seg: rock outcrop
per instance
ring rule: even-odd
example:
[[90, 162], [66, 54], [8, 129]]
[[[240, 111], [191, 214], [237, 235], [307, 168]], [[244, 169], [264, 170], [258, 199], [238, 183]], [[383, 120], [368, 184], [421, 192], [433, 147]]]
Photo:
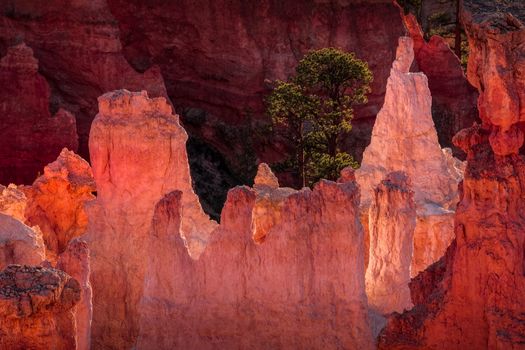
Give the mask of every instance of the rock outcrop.
[[366, 291], [370, 307], [380, 314], [388, 314], [394, 312], [401, 312], [412, 307], [408, 284], [410, 280], [410, 270], [413, 252], [414, 238], [414, 232], [416, 224], [416, 208], [414, 200], [414, 194], [411, 189], [410, 180], [403, 171], [388, 174], [375, 190], [374, 199], [370, 208], [369, 222], [370, 238], [370, 250], [369, 263], [366, 273]]
[[[231, 190], [222, 213], [220, 226], [198, 260], [191, 259], [178, 229], [184, 216], [179, 192], [169, 193], [158, 203], [154, 217], [149, 249], [157, 253], [147, 258], [148, 274], [141, 304], [142, 317], [137, 348], [174, 348], [197, 349], [220, 348], [350, 348], [371, 349], [373, 345], [370, 329], [364, 283], [363, 236], [358, 217], [358, 188], [355, 182], [337, 183], [322, 180], [313, 190], [307, 189], [290, 193], [275, 210], [280, 211], [281, 219], [268, 226], [263, 240], [256, 241], [252, 228], [257, 197], [267, 195], [257, 189], [263, 182], [259, 181], [255, 188], [238, 187]], [[259, 175], [266, 169], [261, 165]]]
[[28, 203], [25, 212], [25, 216], [28, 223], [33, 226], [38, 226], [42, 231], [47, 250], [48, 258], [55, 261], [58, 254], [64, 252], [70, 240], [85, 233], [87, 226], [87, 215], [84, 209], [84, 203], [96, 198], [92, 193], [96, 190], [92, 172], [88, 163], [73, 152], [64, 148], [57, 159], [45, 167], [43, 175], [36, 179], [32, 186], [23, 187]]
[[455, 227], [456, 240], [443, 260], [423, 273], [412, 295], [416, 306], [410, 312], [393, 316], [381, 337], [380, 349], [462, 349], [466, 347], [476, 349], [523, 349], [525, 336], [525, 294], [524, 250], [525, 246], [525, 204], [525, 159], [517, 152], [523, 144], [522, 124], [525, 114], [519, 107], [521, 106], [525, 68], [523, 64], [525, 35], [525, 5], [520, 1], [497, 3], [474, 0], [463, 0], [462, 17], [469, 39], [471, 50], [469, 61], [468, 77], [481, 91], [478, 103], [482, 124], [462, 131], [454, 139], [457, 146], [462, 147], [468, 156], [460, 203], [457, 208]]
[[50, 98], [50, 88], [44, 77], [38, 73], [39, 65], [38, 60], [33, 57], [33, 52], [31, 48], [22, 43], [17, 45], [9, 47], [5, 56], [0, 59], [0, 85], [3, 87], [0, 92], [0, 183], [7, 184], [11, 182], [19, 184], [27, 184], [32, 182], [44, 165], [54, 160], [62, 148], [67, 147], [76, 151], [78, 145], [75, 120], [74, 116], [62, 108], [52, 116], [49, 110]]
[[[372, 135], [372, 141], [363, 154], [363, 160], [355, 175], [361, 189], [362, 219], [367, 220], [367, 213], [370, 206], [374, 189], [389, 172], [404, 171], [412, 181], [417, 210], [418, 219], [414, 236], [414, 256], [419, 258], [413, 261], [411, 270], [413, 276], [441, 257], [453, 238], [453, 213], [457, 199], [457, 186], [460, 176], [456, 167], [451, 167], [450, 162], [439, 144], [431, 113], [431, 98], [426, 76], [422, 73], [408, 73], [414, 58], [413, 41], [408, 37], [402, 37], [399, 41], [397, 57], [393, 65], [387, 85], [387, 91], [383, 107], [377, 116]], [[437, 229], [439, 233], [430, 233]], [[434, 254], [427, 256], [427, 252]], [[440, 223], [435, 225], [436, 220]], [[438, 219], [434, 218], [438, 214]]]
[[45, 350], [49, 349], [68, 350], [76, 348], [75, 331], [72, 308], [80, 299], [80, 288], [78, 282], [62, 271], [50, 268], [16, 265], [10, 265], [4, 270], [0, 272], [0, 348], [5, 349], [22, 350], [26, 349]]
[[166, 194], [176, 190], [181, 191], [181, 233], [192, 257], [198, 258], [216, 224], [203, 213], [197, 196], [193, 193], [185, 145], [188, 136], [179, 123], [178, 116], [173, 114], [171, 107], [164, 98], [148, 98], [146, 91], [134, 93], [124, 90], [118, 90], [99, 97], [99, 113], [93, 122], [90, 137], [90, 150], [94, 176], [97, 188], [97, 198], [88, 204], [88, 231], [85, 238], [91, 248], [91, 283], [93, 287], [93, 347], [114, 348], [128, 348], [134, 343], [138, 334], [138, 317], [137, 304], [142, 296], [145, 268], [143, 259], [158, 253], [146, 249], [156, 203]]
[[0, 269], [4, 269], [8, 264], [19, 264], [38, 265], [46, 259], [46, 254], [41, 232], [37, 230], [32, 229], [13, 217], [0, 213]]

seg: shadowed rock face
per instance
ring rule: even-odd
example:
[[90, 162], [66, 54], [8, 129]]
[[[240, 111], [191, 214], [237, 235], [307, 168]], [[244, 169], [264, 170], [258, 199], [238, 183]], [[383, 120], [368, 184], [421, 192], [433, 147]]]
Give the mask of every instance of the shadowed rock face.
[[[380, 349], [461, 349], [466, 347], [478, 349], [522, 349], [525, 339], [525, 319], [523, 315], [525, 295], [524, 253], [525, 245], [525, 205], [523, 199], [525, 195], [525, 159], [517, 153], [523, 143], [522, 122], [523, 114], [520, 108], [523, 89], [520, 78], [525, 72], [521, 60], [525, 56], [522, 47], [525, 40], [525, 28], [522, 23], [524, 3], [516, 1], [493, 3], [467, 0], [463, 2], [462, 15], [471, 48], [469, 60], [468, 78], [480, 89], [479, 107], [482, 124], [462, 131], [455, 136], [454, 143], [468, 154], [460, 202], [457, 208], [455, 223], [456, 240], [443, 260], [419, 276], [411, 294], [416, 306], [409, 312], [392, 317], [380, 339]], [[514, 11], [513, 15], [505, 11]]]
[[[258, 1], [160, 1], [154, 2], [110, 0], [108, 5], [119, 24], [124, 55], [135, 68], [142, 71], [154, 65], [160, 65], [170, 98], [177, 107], [193, 107], [207, 111], [199, 119], [181, 114], [188, 132], [206, 141], [224, 154], [238, 172], [242, 169], [239, 160], [244, 156], [246, 141], [240, 133], [241, 126], [248, 126], [255, 120], [265, 120], [263, 98], [269, 91], [268, 80], [287, 79], [303, 55], [311, 49], [333, 46], [356, 52], [357, 56], [368, 62], [375, 76], [369, 104], [357, 112], [353, 137], [348, 139], [348, 148], [360, 156], [369, 139], [372, 120], [382, 104], [388, 72], [395, 53], [395, 40], [405, 31], [397, 9], [389, 0], [364, 1], [342, 0], [328, 2], [311, 0], [298, 2], [293, 0], [281, 1], [272, 0]], [[280, 156], [274, 146], [254, 143], [258, 157], [265, 161], [274, 161]], [[256, 131], [250, 130], [248, 136], [253, 137]]]
[[74, 333], [75, 328], [72, 307], [80, 301], [80, 288], [78, 282], [62, 271], [50, 268], [15, 265], [11, 265], [4, 270], [0, 272], [0, 348], [17, 350], [28, 349], [42, 350], [47, 349], [67, 350], [77, 348]]
[[53, 117], [49, 111], [50, 97], [50, 88], [44, 77], [38, 73], [39, 66], [38, 60], [33, 57], [33, 50], [22, 43], [15, 46], [8, 47], [6, 54], [0, 60], [0, 85], [3, 87], [0, 92], [0, 183], [7, 184], [11, 182], [19, 184], [27, 184], [32, 182], [44, 166], [55, 159], [64, 146], [74, 150], [78, 147], [75, 118], [71, 113], [61, 108]]

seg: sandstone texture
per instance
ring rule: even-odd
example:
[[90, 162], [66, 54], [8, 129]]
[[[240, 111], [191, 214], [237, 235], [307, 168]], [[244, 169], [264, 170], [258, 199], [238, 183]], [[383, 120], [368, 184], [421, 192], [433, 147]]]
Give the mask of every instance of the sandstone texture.
[[137, 305], [142, 295], [145, 269], [144, 259], [158, 253], [147, 249], [147, 240], [150, 233], [155, 205], [166, 194], [176, 190], [181, 191], [181, 234], [192, 257], [197, 258], [202, 251], [211, 233], [217, 224], [209, 219], [203, 212], [192, 188], [185, 145], [188, 136], [164, 98], [149, 98], [145, 91], [133, 93], [123, 89], [102, 95], [99, 99], [99, 113], [93, 123], [90, 135], [90, 150], [94, 176], [97, 188], [97, 198], [88, 204], [88, 231], [84, 237], [91, 249], [91, 284], [93, 288], [93, 329], [92, 346], [118, 349], [131, 347], [138, 335], [138, 312]]
[[516, 44], [525, 42], [525, 4], [517, 1], [498, 4], [475, 0], [464, 0], [462, 8], [462, 17], [469, 39], [471, 50], [468, 73], [469, 80], [477, 85], [480, 90], [479, 107], [482, 123], [457, 134], [454, 140], [468, 155], [460, 202], [457, 208], [455, 223], [456, 240], [442, 260], [419, 276], [411, 297], [416, 305], [410, 312], [393, 316], [380, 339], [380, 349], [523, 349], [525, 336], [524, 303], [525, 278], [524, 271], [525, 224], [524, 215], [525, 161], [518, 151], [523, 143], [520, 121], [523, 115], [519, 108], [522, 90], [519, 77], [524, 74], [524, 66], [520, 64], [520, 57], [524, 56], [522, 45]]
[[409, 73], [414, 58], [413, 41], [410, 37], [401, 37], [399, 41], [399, 46], [387, 85], [387, 91], [383, 107], [377, 116], [372, 135], [372, 141], [363, 154], [363, 160], [355, 175], [361, 189], [362, 220], [367, 220], [367, 213], [373, 197], [374, 189], [389, 172], [402, 171], [408, 175], [412, 182], [418, 217], [414, 238], [414, 258], [411, 270], [413, 276], [441, 257], [453, 238], [453, 213], [457, 200], [457, 186], [461, 176], [458, 169], [441, 148], [439, 144], [431, 113], [431, 97], [426, 76], [422, 73]]
[[141, 305], [142, 317], [137, 348], [150, 349], [184, 348], [190, 349], [237, 348], [263, 349], [272, 348], [292, 349], [303, 348], [350, 348], [373, 349], [365, 291], [363, 255], [363, 235], [358, 216], [358, 188], [355, 182], [337, 183], [322, 180], [313, 190], [306, 189], [291, 192], [277, 209], [282, 219], [269, 226], [263, 240], [257, 240], [252, 230], [257, 197], [266, 195], [255, 188], [239, 187], [230, 190], [221, 218], [221, 224], [198, 260], [191, 259], [178, 229], [185, 213], [181, 209], [180, 192], [169, 193], [159, 202], [155, 212], [149, 250], [157, 252], [147, 258], [148, 273]]
[[11, 184], [7, 187], [0, 185], [0, 213], [5, 214], [14, 218], [20, 221], [26, 222], [25, 213], [27, 205], [27, 199], [23, 191], [17, 185]]
[[41, 231], [32, 229], [18, 220], [10, 216], [4, 214], [0, 214], [0, 269], [4, 269], [8, 264], [21, 264], [38, 265], [46, 259], [46, 253]]
[[27, 184], [32, 182], [44, 165], [56, 158], [61, 149], [65, 147], [76, 150], [78, 145], [75, 118], [72, 114], [64, 109], [59, 109], [53, 116], [49, 109], [51, 91], [46, 79], [38, 73], [39, 61], [33, 57], [33, 49], [21, 43], [7, 49], [6, 53], [0, 60], [0, 84], [2, 88], [0, 92], [0, 183], [7, 184], [11, 182], [19, 184]]
[[388, 314], [394, 312], [401, 312], [412, 307], [408, 284], [410, 280], [410, 270], [413, 252], [414, 238], [414, 232], [416, 224], [416, 208], [414, 200], [414, 193], [411, 189], [410, 180], [404, 172], [395, 172], [388, 174], [375, 190], [373, 203], [370, 208], [369, 222], [370, 238], [370, 250], [369, 263], [366, 273], [366, 290], [370, 307], [381, 314]]
[[80, 288], [78, 282], [62, 271], [50, 268], [46, 268], [23, 265], [10, 265], [0, 273], [0, 348], [5, 349], [23, 350], [27, 349], [44, 350], [50, 349], [67, 350], [76, 348], [72, 308], [80, 299]]
[[65, 251], [70, 240], [85, 233], [88, 219], [84, 207], [84, 203], [95, 198], [92, 193], [96, 190], [92, 172], [88, 163], [73, 152], [64, 148], [57, 159], [45, 167], [43, 175], [36, 179], [32, 186], [24, 187], [28, 203], [25, 212], [25, 217], [30, 225], [37, 226], [41, 229], [49, 258], [56, 260], [56, 256]]

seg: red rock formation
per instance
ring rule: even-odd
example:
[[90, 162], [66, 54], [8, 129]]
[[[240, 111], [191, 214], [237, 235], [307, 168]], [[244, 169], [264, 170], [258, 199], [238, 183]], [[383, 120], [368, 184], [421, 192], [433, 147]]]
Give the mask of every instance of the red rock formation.
[[[414, 43], [416, 69], [427, 75], [429, 88], [432, 94], [432, 113], [434, 122], [438, 131], [439, 141], [442, 147], [453, 147], [452, 138], [458, 131], [471, 126], [476, 119], [478, 114], [476, 106], [478, 95], [476, 89], [469, 84], [462, 69], [459, 59], [450, 48], [445, 40], [437, 35], [432, 36], [427, 43], [423, 37], [422, 31], [413, 14], [403, 16], [404, 23]], [[461, 149], [454, 148], [455, 153]]]
[[[124, 88], [135, 90], [146, 89], [153, 96], [166, 96], [164, 84], [158, 68], [153, 67], [142, 74], [131, 68], [121, 53], [121, 44], [119, 40], [119, 29], [104, 0], [88, 1], [84, 0], [74, 1], [52, 0], [43, 2], [32, 0], [25, 1], [5, 0], [0, 3], [0, 50], [10, 43], [15, 42], [21, 38], [33, 49], [40, 64], [40, 71], [52, 87], [52, 107], [63, 106], [76, 114], [81, 156], [88, 157], [87, 142], [91, 122], [97, 111], [97, 97], [108, 91]], [[40, 170], [46, 163], [53, 161], [63, 147], [76, 151], [73, 145], [62, 143], [48, 159], [42, 161], [36, 169]], [[24, 91], [23, 96], [44, 96], [41, 86], [36, 95], [33, 88], [27, 87], [19, 88], [15, 92]], [[3, 81], [2, 86], [13, 85], [11, 76], [8, 81]], [[20, 125], [16, 123], [17, 130], [25, 130]], [[46, 98], [43, 103], [47, 108], [49, 103]], [[42, 135], [52, 135], [52, 133], [42, 131]], [[29, 183], [35, 178], [34, 174]]]
[[413, 252], [414, 231], [416, 226], [416, 208], [414, 200], [414, 193], [411, 189], [410, 181], [406, 174], [402, 172], [389, 173], [376, 189], [373, 202], [370, 208], [369, 222], [370, 236], [370, 258], [368, 267], [366, 271], [366, 290], [370, 307], [382, 314], [388, 314], [395, 311], [401, 312], [412, 307], [408, 285], [410, 278], [410, 270]]
[[65, 250], [70, 240], [85, 233], [87, 226], [87, 216], [84, 209], [84, 203], [95, 198], [92, 193], [96, 190], [92, 172], [88, 163], [73, 152], [63, 149], [58, 158], [44, 168], [44, 174], [37, 179], [32, 186], [23, 187], [29, 201], [24, 215], [30, 225], [38, 225], [42, 231], [47, 250], [48, 257], [55, 261], [57, 255]]
[[78, 282], [81, 290], [81, 300], [75, 307], [74, 311], [75, 325], [75, 336], [78, 350], [89, 350], [91, 342], [92, 303], [92, 288], [90, 282], [90, 262], [89, 249], [86, 242], [77, 238], [70, 241], [65, 251], [60, 254], [57, 267], [71, 276]]
[[4, 214], [0, 214], [0, 269], [4, 269], [8, 264], [26, 264], [37, 265], [41, 263], [46, 259], [45, 254], [45, 247], [43, 241], [41, 231], [32, 229], [21, 222], [10, 216]]
[[180, 192], [167, 194], [157, 205], [149, 249], [157, 253], [147, 258], [148, 272], [141, 307], [142, 317], [137, 348], [173, 348], [197, 349], [220, 348], [348, 348], [371, 349], [372, 345], [364, 288], [363, 237], [357, 214], [358, 190], [355, 182], [337, 183], [322, 181], [312, 190], [296, 191], [288, 196], [280, 208], [282, 220], [277, 221], [268, 231], [263, 241], [255, 242], [252, 230], [253, 210], [260, 192], [246, 187], [238, 187], [230, 191], [221, 218], [221, 224], [198, 260], [192, 260], [178, 232], [180, 221], [184, 215], [180, 210]]
[[27, 349], [44, 350], [50, 349], [65, 350], [76, 349], [76, 344], [74, 333], [74, 326], [72, 308], [80, 299], [80, 290], [78, 282], [60, 270], [38, 267], [15, 265], [11, 265], [0, 273], [0, 349], [23, 350]]
[[88, 231], [85, 238], [91, 248], [91, 283], [93, 287], [93, 348], [129, 348], [134, 344], [138, 335], [139, 312], [137, 306], [143, 292], [145, 267], [144, 258], [158, 253], [147, 250], [147, 242], [156, 203], [166, 194], [176, 190], [182, 191], [181, 200], [183, 216], [181, 223], [181, 233], [193, 257], [198, 257], [207, 242], [209, 234], [217, 226], [202, 211], [197, 196], [193, 193], [185, 145], [187, 135], [164, 98], [149, 99], [146, 92], [134, 93], [124, 90], [104, 94], [99, 99], [99, 113], [93, 122], [90, 137], [90, 149], [94, 176], [97, 187], [97, 198], [88, 205]]
[[[380, 341], [380, 349], [465, 349], [522, 349], [525, 336], [525, 267], [524, 263], [525, 235], [525, 203], [525, 159], [516, 153], [523, 143], [521, 124], [525, 115], [518, 107], [522, 98], [524, 67], [521, 63], [525, 53], [522, 45], [525, 41], [525, 5], [521, 1], [497, 4], [478, 0], [463, 0], [462, 17], [471, 44], [471, 55], [469, 59], [469, 80], [480, 88], [479, 110], [483, 125], [459, 132], [454, 141], [469, 154], [462, 194], [455, 222], [456, 244], [452, 246], [443, 266], [430, 269], [421, 278], [420, 292], [414, 290], [413, 299], [418, 305], [409, 312], [392, 318]], [[435, 288], [427, 286], [440, 280]]]
[[60, 109], [53, 117], [49, 111], [50, 97], [50, 88], [46, 81], [38, 72], [38, 62], [33, 56], [33, 51], [23, 43], [8, 48], [6, 55], [0, 59], [0, 111], [0, 183], [31, 183], [35, 178], [44, 165], [56, 158], [61, 149], [65, 147], [76, 150], [78, 146], [74, 116], [66, 110]]

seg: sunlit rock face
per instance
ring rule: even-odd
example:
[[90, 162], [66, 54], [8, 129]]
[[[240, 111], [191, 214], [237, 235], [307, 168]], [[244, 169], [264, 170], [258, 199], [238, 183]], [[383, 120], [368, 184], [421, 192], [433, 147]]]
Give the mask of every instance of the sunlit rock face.
[[0, 270], [11, 264], [21, 264], [38, 265], [46, 259], [45, 248], [41, 233], [38, 229], [34, 229], [25, 225], [20, 221], [10, 216], [4, 214], [0, 214]]
[[157, 252], [146, 258], [147, 274], [144, 295], [140, 303], [142, 316], [137, 347], [146, 349], [183, 348], [188, 349], [239, 348], [263, 349], [272, 348], [353, 348], [372, 349], [372, 343], [365, 291], [363, 257], [363, 233], [358, 218], [359, 191], [355, 182], [339, 183], [322, 181], [312, 190], [291, 191], [279, 207], [271, 209], [280, 212], [279, 219], [266, 226], [264, 239], [257, 239], [257, 231], [252, 231], [258, 197], [268, 195], [260, 191], [261, 185], [276, 191], [275, 182], [261, 181], [273, 176], [263, 176], [269, 169], [262, 165], [254, 188], [238, 187], [231, 190], [221, 216], [221, 222], [198, 261], [191, 259], [178, 230], [184, 217], [180, 191], [167, 194], [157, 205], [149, 238], [150, 250]]
[[91, 342], [92, 303], [92, 288], [90, 282], [90, 256], [88, 246], [86, 242], [78, 238], [71, 240], [65, 251], [60, 254], [57, 265], [57, 268], [65, 272], [75, 279], [79, 284], [81, 296], [80, 301], [75, 307], [74, 312], [74, 319], [75, 323], [74, 334], [78, 350], [89, 350]]
[[388, 314], [395, 311], [401, 312], [412, 307], [408, 285], [410, 278], [410, 269], [412, 258], [414, 234], [416, 223], [416, 208], [414, 200], [414, 193], [411, 189], [410, 180], [404, 172], [395, 172], [387, 175], [374, 191], [374, 197], [370, 210], [369, 220], [370, 240], [370, 252], [369, 263], [366, 273], [366, 290], [370, 307], [382, 314]]
[[44, 350], [48, 349], [67, 350], [76, 348], [75, 331], [75, 326], [73, 314], [73, 306], [80, 301], [80, 288], [78, 282], [62, 271], [50, 268], [46, 268], [23, 265], [10, 265], [0, 273], [0, 348], [19, 350], [27, 349]]
[[496, 3], [473, 0], [464, 0], [462, 10], [462, 16], [469, 38], [471, 53], [469, 60], [469, 80], [477, 84], [480, 90], [479, 109], [483, 124], [461, 131], [453, 141], [468, 154], [467, 165], [455, 222], [456, 243], [451, 246], [444, 259], [423, 273], [412, 292], [413, 301], [416, 305], [412, 311], [392, 317], [380, 340], [380, 349], [465, 349], [522, 349], [525, 332], [523, 311], [525, 307], [525, 273], [524, 269], [525, 229], [525, 203], [525, 160], [517, 153], [522, 144], [520, 120], [523, 115], [518, 108], [522, 90], [519, 77], [525, 73], [520, 61], [524, 54], [522, 47], [525, 40], [525, 5], [521, 2]]
[[192, 190], [185, 144], [187, 136], [178, 119], [164, 98], [148, 98], [146, 91], [134, 93], [124, 90], [118, 90], [99, 97], [99, 113], [94, 120], [90, 136], [90, 152], [97, 189], [97, 199], [88, 205], [88, 231], [85, 237], [90, 247], [92, 259], [93, 313], [93, 347], [130, 348], [138, 334], [138, 318], [137, 303], [142, 295], [145, 269], [144, 258], [157, 253], [147, 250], [147, 238], [151, 230], [151, 224], [156, 203], [166, 194], [175, 190], [181, 191], [181, 208], [183, 215], [181, 222], [181, 233], [192, 257], [198, 258], [216, 224], [203, 213], [197, 197]]
[[34, 58], [32, 49], [23, 43], [17, 45], [9, 47], [5, 56], [0, 59], [0, 111], [0, 183], [7, 184], [11, 182], [19, 184], [30, 184], [37, 176], [39, 171], [49, 162], [53, 161], [64, 147], [76, 150], [78, 145], [74, 115], [61, 108], [54, 116], [49, 112], [50, 98], [50, 88], [44, 77], [38, 73], [39, 65], [38, 60]]
[[70, 240], [85, 233], [87, 228], [87, 215], [84, 209], [84, 203], [94, 199], [93, 193], [96, 189], [91, 168], [87, 162], [71, 151], [63, 149], [57, 159], [44, 168], [43, 175], [36, 179], [32, 186], [23, 187], [28, 203], [25, 212], [26, 219], [30, 225], [39, 227], [42, 232], [47, 251], [48, 259], [56, 262], [57, 255], [65, 251]]
[[453, 166], [439, 144], [431, 113], [431, 97], [426, 76], [422, 73], [409, 73], [414, 58], [413, 41], [408, 37], [401, 37], [399, 41], [398, 51], [388, 81], [384, 104], [376, 119], [370, 144], [365, 150], [361, 167], [356, 172], [355, 176], [361, 188], [361, 208], [363, 221], [367, 219], [367, 213], [372, 201], [374, 189], [389, 172], [402, 171], [408, 175], [412, 182], [418, 217], [414, 238], [414, 258], [412, 262], [411, 272], [413, 276], [441, 257], [453, 238], [453, 212], [457, 199], [457, 185], [461, 176], [458, 172], [458, 168]]

